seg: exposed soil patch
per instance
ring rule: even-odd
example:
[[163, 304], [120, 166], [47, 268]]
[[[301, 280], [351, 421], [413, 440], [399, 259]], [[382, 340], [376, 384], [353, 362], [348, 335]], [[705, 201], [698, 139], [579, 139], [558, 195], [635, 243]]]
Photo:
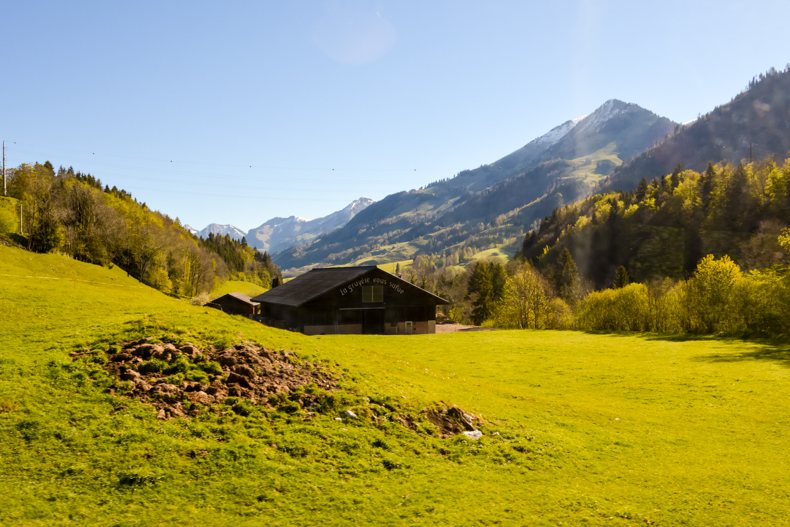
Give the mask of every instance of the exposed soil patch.
[[[252, 343], [244, 343], [223, 349], [202, 349], [192, 344], [159, 343], [149, 338], [122, 344], [107, 351], [105, 369], [122, 382], [116, 384], [111, 390], [138, 398], [151, 403], [159, 409], [159, 418], [167, 418], [192, 414], [202, 407], [225, 401], [230, 397], [246, 400], [250, 403], [273, 407], [294, 404], [306, 409], [313, 406], [322, 391], [332, 390], [337, 387], [336, 379], [316, 365], [303, 361], [287, 351], [273, 351]], [[244, 407], [234, 408], [239, 413], [244, 413]]]
[[485, 328], [477, 326], [466, 325], [458, 324], [436, 324], [436, 333], [447, 333], [460, 332], [483, 331], [490, 331], [494, 328]]
[[461, 408], [454, 406], [446, 407], [440, 406], [423, 410], [423, 413], [428, 420], [438, 428], [442, 437], [448, 437], [466, 432], [473, 432], [477, 430], [480, 422], [479, 418], [462, 410]]

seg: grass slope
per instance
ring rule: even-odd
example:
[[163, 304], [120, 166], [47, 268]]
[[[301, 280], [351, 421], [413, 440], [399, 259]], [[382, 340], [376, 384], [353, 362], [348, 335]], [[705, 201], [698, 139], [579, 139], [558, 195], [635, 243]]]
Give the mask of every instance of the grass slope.
[[[167, 297], [128, 278], [121, 270], [97, 268], [54, 255], [36, 255], [0, 246], [0, 523], [7, 525], [151, 525], [462, 524], [493, 525], [781, 525], [790, 517], [789, 457], [790, 350], [737, 341], [674, 341], [641, 336], [592, 335], [572, 332], [487, 332], [405, 337], [361, 336], [308, 337], [276, 330]], [[483, 417], [485, 437], [477, 442], [415, 433], [398, 424], [375, 426], [365, 419], [336, 421], [334, 413], [307, 420], [300, 414], [257, 411], [243, 417], [232, 412], [206, 413], [192, 419], [157, 420], [152, 407], [106, 392], [101, 375], [93, 379], [69, 358], [70, 351], [101, 339], [109, 343], [136, 335], [163, 333], [225, 345], [245, 339], [337, 364], [345, 392], [416, 409], [445, 400]]]
[[237, 292], [252, 297], [256, 296], [266, 291], [267, 289], [257, 284], [245, 281], [235, 280], [228, 280], [218, 285], [211, 293], [210, 298], [214, 299], [229, 293]]
[[17, 199], [3, 196], [0, 196], [0, 234], [13, 233], [19, 233], [19, 204]]

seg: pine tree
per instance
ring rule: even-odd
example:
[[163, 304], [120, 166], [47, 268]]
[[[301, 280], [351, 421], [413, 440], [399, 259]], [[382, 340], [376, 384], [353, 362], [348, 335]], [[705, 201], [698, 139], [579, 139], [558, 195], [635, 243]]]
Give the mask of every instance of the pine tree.
[[700, 180], [700, 194], [703, 210], [707, 211], [709, 207], [711, 200], [715, 183], [716, 173], [715, 169], [712, 163], [708, 163], [708, 165]]
[[467, 296], [471, 300], [472, 308], [472, 320], [474, 324], [479, 325], [491, 316], [492, 310], [492, 300], [493, 296], [492, 287], [492, 278], [490, 268], [486, 262], [479, 261], [474, 264], [471, 271], [467, 291]]
[[749, 208], [748, 181], [746, 170], [743, 164], [739, 163], [729, 179], [727, 183], [725, 195], [724, 212], [725, 221], [727, 227], [733, 230], [741, 230], [748, 221]]
[[636, 190], [635, 196], [637, 203], [642, 202], [646, 198], [648, 189], [648, 184], [647, 180], [643, 177], [640, 181]]
[[622, 265], [617, 267], [616, 273], [614, 279], [612, 283], [612, 288], [617, 289], [622, 288], [630, 283], [630, 278], [626, 268]]
[[569, 303], [574, 303], [581, 297], [581, 282], [576, 263], [569, 250], [565, 248], [560, 255], [556, 265], [554, 276], [554, 286], [557, 293], [562, 299]]

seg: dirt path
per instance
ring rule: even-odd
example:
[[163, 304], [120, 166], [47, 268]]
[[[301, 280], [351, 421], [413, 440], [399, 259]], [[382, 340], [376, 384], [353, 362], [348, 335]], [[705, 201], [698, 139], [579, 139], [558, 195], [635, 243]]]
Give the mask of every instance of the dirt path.
[[489, 331], [494, 328], [483, 328], [478, 326], [455, 324], [436, 324], [436, 333], [445, 333], [475, 331]]

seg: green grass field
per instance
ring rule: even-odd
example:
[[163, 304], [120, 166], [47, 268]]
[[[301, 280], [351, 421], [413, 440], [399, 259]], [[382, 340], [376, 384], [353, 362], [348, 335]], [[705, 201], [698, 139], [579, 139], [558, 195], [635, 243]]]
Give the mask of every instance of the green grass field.
[[[738, 341], [662, 339], [650, 336], [593, 335], [575, 332], [502, 331], [405, 337], [361, 336], [311, 337], [270, 329], [245, 319], [172, 299], [132, 280], [119, 269], [102, 269], [55, 255], [36, 255], [0, 246], [0, 524], [5, 525], [673, 525], [786, 525], [790, 516], [790, 348]], [[225, 410], [162, 421], [151, 406], [106, 391], [107, 379], [69, 358], [72, 351], [90, 345], [106, 345], [144, 335], [171, 335], [198, 342], [224, 344], [250, 340], [324, 363], [342, 377], [337, 400], [361, 414], [366, 404], [377, 401], [413, 411], [442, 402], [458, 406], [484, 419], [481, 441], [416, 432], [396, 423], [375, 424], [366, 418], [336, 420], [337, 411], [307, 419], [304, 414], [261, 409], [244, 416]]]
[[226, 294], [236, 292], [248, 295], [248, 296], [253, 297], [258, 295], [266, 291], [266, 288], [250, 282], [235, 280], [227, 280], [216, 287], [210, 294], [210, 298], [214, 299]]

